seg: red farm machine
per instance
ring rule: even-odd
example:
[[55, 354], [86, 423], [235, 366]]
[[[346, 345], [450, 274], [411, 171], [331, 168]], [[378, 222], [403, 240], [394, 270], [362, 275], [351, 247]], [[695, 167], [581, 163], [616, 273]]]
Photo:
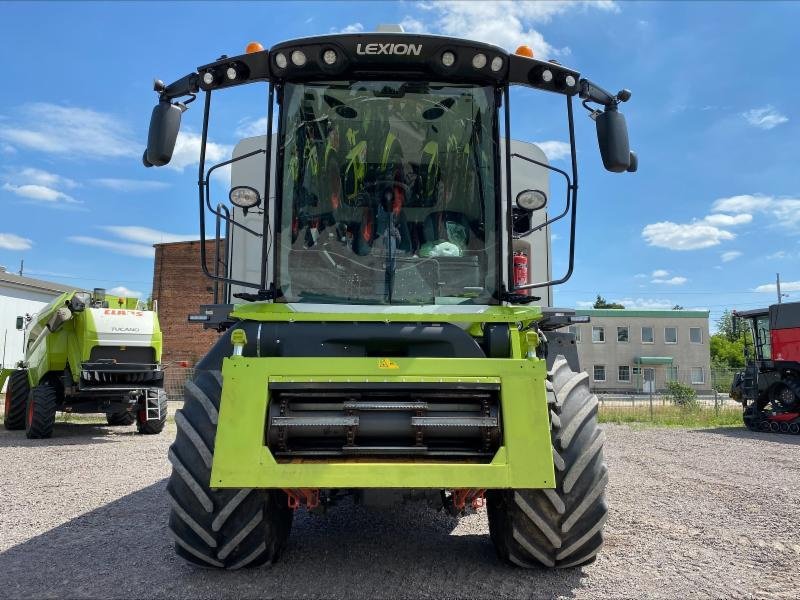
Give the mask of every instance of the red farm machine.
[[748, 343], [745, 349], [746, 364], [744, 370], [735, 375], [730, 396], [742, 402], [744, 423], [749, 429], [785, 433], [800, 434], [800, 302], [774, 304], [768, 308], [733, 313], [737, 324], [744, 322], [752, 334], [752, 346]]

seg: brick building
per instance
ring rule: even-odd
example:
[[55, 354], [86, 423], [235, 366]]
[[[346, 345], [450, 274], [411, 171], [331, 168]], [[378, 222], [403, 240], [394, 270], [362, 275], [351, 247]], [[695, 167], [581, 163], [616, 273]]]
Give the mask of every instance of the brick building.
[[[199, 324], [188, 322], [188, 314], [198, 312], [200, 305], [213, 303], [213, 282], [202, 273], [200, 262], [200, 241], [196, 240], [170, 243], [155, 244], [155, 253], [153, 287], [153, 299], [157, 302], [160, 324], [163, 336], [163, 350], [162, 363], [167, 364], [186, 360], [192, 365], [205, 355], [220, 334], [212, 330], [206, 330]], [[206, 252], [209, 265], [213, 263], [214, 240], [206, 240]]]

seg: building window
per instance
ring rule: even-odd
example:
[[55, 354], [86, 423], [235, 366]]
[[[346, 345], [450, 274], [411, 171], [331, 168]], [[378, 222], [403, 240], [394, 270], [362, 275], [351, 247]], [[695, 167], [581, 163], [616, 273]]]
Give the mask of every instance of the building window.
[[704, 376], [704, 371], [702, 367], [692, 367], [690, 371], [690, 380], [692, 384], [701, 384], [705, 383]]
[[629, 326], [617, 326], [617, 341], [621, 343], [629, 343]]
[[593, 380], [597, 382], [602, 382], [606, 381], [606, 374], [604, 365], [594, 365], [593, 370]]
[[690, 327], [689, 332], [690, 336], [690, 343], [697, 344], [702, 344], [702, 331], [700, 327]]
[[678, 382], [678, 367], [673, 365], [666, 368], [666, 382]]
[[641, 330], [641, 337], [642, 343], [649, 344], [654, 343], [654, 330], [652, 326], [643, 326]]
[[630, 367], [626, 365], [622, 366], [618, 366], [618, 382], [631, 382], [631, 374]]
[[574, 334], [575, 338], [576, 343], [577, 342], [581, 342], [581, 328], [576, 325], [572, 325], [568, 327], [569, 333]]
[[665, 327], [664, 334], [664, 339], [666, 344], [677, 344], [678, 336], [677, 327]]
[[592, 326], [592, 343], [605, 343], [604, 327], [596, 326]]

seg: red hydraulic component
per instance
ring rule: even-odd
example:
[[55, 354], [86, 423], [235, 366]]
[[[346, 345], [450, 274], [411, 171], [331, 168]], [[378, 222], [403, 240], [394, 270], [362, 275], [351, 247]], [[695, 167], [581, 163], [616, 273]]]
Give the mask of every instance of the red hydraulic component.
[[785, 421], [791, 421], [799, 417], [800, 417], [800, 413], [794, 412], [788, 412], [786, 413], [780, 413], [772, 415], [769, 418], [770, 421], [776, 421], [780, 422]]
[[485, 489], [477, 489], [465, 488], [463, 489], [456, 489], [452, 490], [453, 506], [459, 511], [464, 510], [468, 502], [474, 510], [483, 507], [485, 503]]
[[288, 507], [295, 510], [304, 506], [308, 509], [312, 509], [318, 507], [320, 503], [319, 496], [319, 489], [300, 488], [296, 489], [282, 489], [287, 495]]
[[[528, 256], [522, 251], [514, 252], [513, 261], [513, 284], [515, 288], [528, 284], [529, 274], [529, 265]], [[519, 290], [519, 293], [527, 294], [530, 290]]]

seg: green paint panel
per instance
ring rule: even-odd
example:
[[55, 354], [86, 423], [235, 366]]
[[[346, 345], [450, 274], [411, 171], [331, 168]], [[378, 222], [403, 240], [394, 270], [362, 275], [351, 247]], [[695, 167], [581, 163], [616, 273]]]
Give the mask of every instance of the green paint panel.
[[[531, 359], [394, 358], [382, 363], [380, 358], [272, 358], [233, 357], [225, 359], [222, 372], [224, 381], [210, 484], [212, 488], [332, 488], [343, 487], [366, 488], [553, 488], [555, 483], [545, 385], [546, 374], [544, 360]], [[304, 462], [278, 463], [266, 447], [265, 438], [269, 382], [499, 382], [501, 386], [501, 405], [503, 429], [503, 444], [489, 465], [439, 461], [395, 462], [334, 460], [323, 462]], [[518, 350], [520, 342], [519, 336], [515, 336]]]
[[404, 306], [388, 306], [378, 312], [298, 312], [287, 304], [275, 303], [250, 303], [237, 305], [231, 313], [232, 317], [245, 320], [266, 321], [310, 322], [440, 322], [460, 323], [517, 322], [525, 324], [540, 320], [542, 316], [541, 309], [535, 306], [522, 307], [504, 306], [490, 306], [479, 312], [433, 312], [427, 307], [416, 308]]

